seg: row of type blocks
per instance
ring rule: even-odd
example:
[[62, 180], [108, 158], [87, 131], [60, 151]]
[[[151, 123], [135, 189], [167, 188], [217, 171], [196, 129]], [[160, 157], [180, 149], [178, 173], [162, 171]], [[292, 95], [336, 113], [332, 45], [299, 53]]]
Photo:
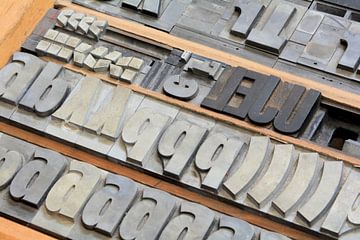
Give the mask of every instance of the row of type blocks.
[[[194, 189], [198, 189], [223, 199], [271, 216], [275, 219], [290, 222], [309, 231], [314, 231], [318, 234], [339, 236], [345, 238], [348, 234], [357, 236], [358, 210], [352, 208], [359, 193], [355, 183], [360, 176], [358, 170], [333, 159], [328, 159], [315, 153], [302, 150], [288, 144], [283, 144], [240, 128], [235, 128], [218, 121], [195, 114], [134, 92], [127, 88], [110, 85], [96, 78], [73, 73], [67, 70], [65, 74], [60, 74], [62, 67], [50, 62], [46, 63], [32, 55], [17, 52], [14, 56], [14, 61], [3, 68], [0, 73], [3, 90], [0, 112], [1, 116], [15, 123], [32, 128], [38, 132], [105, 156], [121, 164], [129, 165], [176, 180]], [[25, 63], [20, 65], [17, 61]]]

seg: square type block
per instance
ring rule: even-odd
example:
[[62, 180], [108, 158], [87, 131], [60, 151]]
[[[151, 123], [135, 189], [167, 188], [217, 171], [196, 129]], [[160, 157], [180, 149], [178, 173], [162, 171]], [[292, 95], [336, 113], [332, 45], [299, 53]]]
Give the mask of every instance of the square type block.
[[98, 58], [102, 58], [106, 55], [108, 54], [108, 48], [101, 46], [99, 47], [98, 47], [91, 51], [91, 53], [94, 57]]
[[110, 64], [110, 77], [111, 77], [115, 79], [120, 79], [121, 76], [123, 72], [123, 68], [119, 66], [112, 64]]
[[56, 57], [59, 52], [60, 52], [61, 48], [61, 46], [56, 44], [51, 44], [47, 51], [47, 53], [51, 56]]
[[121, 80], [126, 81], [124, 82], [132, 83], [135, 78], [137, 74], [137, 72], [133, 70], [129, 69], [127, 69], [122, 73], [121, 78]]
[[66, 45], [72, 48], [76, 48], [81, 43], [81, 39], [74, 37], [71, 36], [67, 41], [65, 44]]
[[103, 59], [99, 59], [95, 65], [94, 67], [94, 71], [97, 72], [107, 72], [111, 63], [111, 61], [109, 60]]
[[91, 51], [92, 50], [92, 46], [86, 43], [81, 43], [80, 45], [75, 48], [75, 51], [82, 53], [87, 53]]
[[35, 51], [41, 52], [39, 53], [45, 54], [50, 46], [51, 44], [50, 42], [43, 40], [41, 40], [38, 44], [35, 49], [37, 50]]
[[96, 63], [96, 61], [94, 57], [90, 54], [85, 58], [84, 62], [84, 66], [91, 70], [93, 70]]
[[84, 53], [76, 52], [75, 50], [74, 55], [74, 65], [81, 67], [83, 67], [86, 56]]
[[73, 50], [69, 49], [70, 48], [63, 47], [60, 51], [58, 55], [57, 55], [59, 60], [66, 62], [69, 62], [71, 59], [73, 54]]
[[127, 67], [131, 61], [132, 59], [132, 57], [121, 57], [116, 63], [116, 65], [123, 67]]
[[69, 35], [64, 33], [59, 33], [55, 39], [56, 42], [63, 44], [65, 44], [69, 38]]
[[59, 33], [58, 31], [51, 29], [50, 29], [45, 33], [44, 38], [45, 38], [49, 40], [53, 40], [54, 41]]
[[132, 59], [129, 64], [129, 67], [134, 69], [139, 70], [142, 66], [144, 62], [142, 59], [138, 58], [134, 58], [136, 57], [132, 58]]
[[116, 63], [116, 62], [122, 55], [122, 53], [117, 51], [113, 51], [111, 52], [104, 57], [106, 59], [112, 61], [112, 63]]

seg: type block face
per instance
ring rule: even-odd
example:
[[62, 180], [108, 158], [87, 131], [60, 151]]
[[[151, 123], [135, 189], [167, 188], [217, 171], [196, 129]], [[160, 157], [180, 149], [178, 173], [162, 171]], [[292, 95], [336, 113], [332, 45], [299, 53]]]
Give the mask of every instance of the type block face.
[[[37, 208], [39, 208], [45, 198], [45, 194], [47, 193], [63, 172], [67, 164], [66, 159], [61, 155], [55, 152], [49, 151], [42, 149], [40, 149], [35, 151], [33, 159], [24, 165], [14, 178], [10, 186], [10, 196], [17, 200], [24, 202]], [[37, 178], [34, 180], [35, 176]]]
[[11, 104], [16, 105], [25, 93], [35, 79], [38, 74], [43, 66], [43, 62], [39, 59], [32, 55], [24, 53], [14, 53], [13, 59], [13, 63], [9, 64], [4, 68], [0, 72], [0, 95], [1, 99]]
[[[10, 185], [10, 193], [17, 198], [25, 194], [22, 199], [13, 200], [4, 196], [7, 190], [2, 188], [0, 202], [0, 211], [7, 216], [27, 223], [31, 227], [42, 230], [53, 236], [63, 239], [145, 239], [178, 239], [182, 237], [186, 239], [235, 239], [253, 240], [255, 235], [270, 236], [275, 239], [287, 239], [279, 234], [268, 232], [253, 226], [242, 220], [221, 214], [201, 205], [178, 198], [160, 190], [144, 186], [125, 177], [107, 172], [85, 163], [74, 160], [70, 160], [69, 170], [63, 171], [68, 159], [58, 153], [42, 148], [36, 148], [34, 158], [29, 161], [22, 166], [21, 162], [27, 154], [22, 154], [14, 150], [5, 149], [8, 144], [15, 143], [23, 147], [31, 145], [20, 140], [3, 135], [0, 139], [0, 156], [4, 158], [4, 163], [0, 168], [0, 180], [7, 176], [6, 185]], [[27, 183], [35, 171], [41, 172], [33, 185]], [[10, 172], [6, 173], [4, 167], [9, 167]], [[17, 169], [16, 178], [11, 177]], [[45, 202], [39, 200], [40, 194], [43, 201], [46, 197]], [[31, 203], [32, 207], [23, 203]]]
[[[168, 194], [152, 189], [144, 189], [140, 202], [135, 203], [123, 220], [121, 224], [119, 229], [121, 238], [126, 240], [135, 239], [142, 240], [153, 239], [157, 239], [165, 225], [169, 219], [175, 208], [175, 198]], [[147, 220], [145, 224], [141, 224], [141, 223], [147, 215]], [[140, 228], [138, 227], [140, 224]]]
[[137, 21], [162, 30], [169, 32], [173, 27], [181, 16], [181, 15], [191, 1], [187, 0], [124, 0], [107, 3], [108, 2], [101, 3], [101, 8], [97, 7], [99, 3], [88, 0], [73, 0], [73, 2], [117, 17], [123, 17]]
[[[158, 140], [165, 127], [169, 121], [169, 117], [153, 111], [150, 109], [144, 108], [134, 114], [128, 121], [125, 125], [122, 133], [122, 137], [123, 141], [127, 144], [127, 155], [129, 160], [133, 162], [141, 165], [145, 165], [149, 157], [153, 150], [156, 146]], [[148, 146], [145, 149], [144, 146]]]
[[[96, 39], [95, 33], [105, 24], [102, 20], [66, 10], [57, 17], [52, 18], [55, 25], [43, 30], [37, 41], [37, 49], [33, 50], [27, 45], [22, 48], [30, 53], [15, 53], [12, 61], [0, 71], [4, 94], [0, 99], [0, 115], [13, 123], [29, 127], [39, 133], [120, 164], [176, 184], [248, 211], [324, 238], [357, 236], [359, 222], [357, 174], [356, 168], [335, 159], [287, 143], [286, 139], [305, 138], [313, 142], [320, 135], [321, 144], [333, 146], [355, 156], [360, 128], [355, 124], [332, 121], [338, 114], [338, 106], [332, 106], [315, 90], [289, 83], [284, 79], [243, 68], [235, 67], [182, 50], [164, 48], [124, 35], [110, 28]], [[6, 157], [0, 162], [1, 214], [43, 230], [57, 237], [72, 239], [211, 239], [287, 239], [283, 236], [258, 229], [236, 219], [221, 215], [202, 206], [182, 200], [158, 190], [146, 187], [127, 179], [75, 160], [64, 159], [57, 154], [28, 149], [26, 145], [0, 138], [0, 154]], [[333, 50], [327, 51], [315, 44], [307, 48], [302, 58], [323, 58], [334, 67], [339, 62], [331, 62], [333, 57], [343, 58], [341, 72], [356, 68], [358, 58], [349, 58], [356, 50], [356, 27], [351, 27], [351, 34], [343, 35], [340, 52], [336, 36], [320, 40], [317, 31], [328, 34], [334, 23], [327, 13], [319, 13], [323, 5], [314, 6], [301, 18], [308, 3], [296, 1], [193, 1], [181, 18], [183, 23], [199, 24], [201, 32], [211, 22], [216, 25], [208, 34], [225, 38], [224, 31], [231, 35], [231, 44], [242, 38], [240, 47], [249, 50], [251, 36], [257, 35], [262, 49], [272, 48], [271, 40], [285, 45], [279, 56], [296, 57], [287, 47], [297, 41], [300, 45], [310, 41], [329, 44]], [[127, 1], [128, 5], [140, 3], [135, 9], [120, 8], [121, 1], [98, 2], [99, 6], [110, 5], [148, 20], [154, 16], [144, 16], [144, 11], [154, 11], [160, 3], [159, 19], [163, 17], [174, 0], [166, 6], [166, 0], [152, 3], [141, 1]], [[99, 78], [73, 72], [51, 62], [51, 58], [67, 60], [66, 49], [71, 49], [70, 63], [94, 72]], [[258, 135], [270, 131], [292, 136], [273, 138]], [[187, 22], [191, 14], [200, 5], [198, 19]], [[50, 62], [41, 61], [35, 54], [50, 56]], [[341, 113], [358, 116], [342, 108]], [[109, 76], [117, 81], [105, 82]], [[345, 136], [340, 127], [348, 129]], [[264, 131], [254, 131], [262, 126]], [[93, 38], [85, 39], [85, 33]], [[194, 25], [187, 24], [189, 31]], [[32, 35], [29, 40], [36, 41]]]
[[85, 226], [90, 229], [94, 229], [109, 236], [114, 236], [117, 227], [136, 196], [137, 190], [136, 184], [130, 180], [122, 177], [111, 174], [108, 174], [106, 178], [104, 187], [93, 195], [89, 200], [85, 206], [82, 215], [82, 221]]

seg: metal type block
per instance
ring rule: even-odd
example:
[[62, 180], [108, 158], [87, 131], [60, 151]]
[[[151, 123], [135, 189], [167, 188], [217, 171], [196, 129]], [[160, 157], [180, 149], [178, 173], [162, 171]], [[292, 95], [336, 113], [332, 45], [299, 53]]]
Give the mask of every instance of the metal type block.
[[203, 171], [207, 171], [206, 176], [201, 183], [201, 187], [217, 192], [221, 185], [225, 177], [233, 163], [239, 154], [245, 143], [234, 137], [228, 137], [221, 133], [215, 133], [207, 137], [200, 147], [196, 154], [195, 159], [195, 163], [196, 167]]
[[33, 159], [26, 163], [17, 173], [12, 181], [10, 185], [10, 193], [11, 197], [18, 201], [20, 201], [30, 205], [36, 208], [39, 208], [43, 202], [45, 198], [47, 193], [63, 172], [67, 164], [65, 157], [58, 153], [50, 150], [38, 148], [35, 152]]
[[85, 16], [87, 17], [83, 17], [79, 23], [77, 30], [83, 34], [85, 35], [88, 34], [89, 29], [91, 24], [96, 20], [96, 18], [92, 16]]
[[101, 46], [100, 46], [96, 48], [90, 52], [95, 58], [102, 58], [106, 56], [104, 55], [107, 55], [109, 51], [107, 47]]
[[60, 32], [60, 34], [59, 32], [54, 40], [56, 42], [61, 44], [65, 44], [68, 40], [70, 36], [67, 34]]
[[96, 63], [94, 67], [94, 71], [97, 72], [107, 72], [109, 69], [111, 62], [110, 60], [103, 59], [99, 59]]
[[200, 144], [204, 138], [208, 130], [206, 129], [194, 124], [192, 124], [186, 121], [174, 121], [165, 131], [162, 135], [159, 141], [158, 146], [158, 153], [162, 156], [164, 164], [164, 174], [178, 179], [182, 179], [181, 178], [185, 170], [188, 166]]
[[80, 45], [82, 40], [81, 39], [76, 37], [70, 36], [68, 40], [66, 41], [65, 45], [74, 49], [76, 48]]
[[331, 3], [345, 7], [350, 8], [357, 10], [360, 10], [360, 3], [356, 0], [321, 0], [323, 1]]
[[161, 4], [163, 0], [144, 0], [142, 7], [142, 12], [146, 13], [147, 14], [152, 16], [159, 17], [160, 13], [160, 10]]
[[58, 35], [59, 33], [59, 31], [51, 29], [48, 29], [44, 36], [44, 38], [50, 40], [54, 41]]
[[117, 60], [116, 65], [123, 67], [128, 67], [130, 62], [131, 62], [131, 61], [133, 57], [121, 57]]
[[23, 141], [11, 136], [3, 134], [0, 139], [0, 146], [10, 151], [14, 151], [20, 153], [22, 156], [23, 154], [24, 160], [25, 162], [29, 161], [33, 156], [35, 151], [37, 148], [36, 146], [25, 141]]
[[62, 48], [58, 54], [57, 57], [60, 61], [65, 61], [63, 62], [69, 63], [71, 59], [73, 56], [73, 50], [70, 49], [65, 47], [62, 47]]
[[230, 100], [232, 96], [235, 92], [239, 84], [240, 79], [243, 79], [248, 70], [241, 68], [227, 68], [222, 75], [220, 81], [219, 79], [211, 90], [209, 94], [203, 101], [201, 104], [202, 107], [208, 108], [216, 111], [221, 112]]
[[263, 4], [259, 3], [258, 1], [244, 0], [240, 0], [235, 3], [235, 11], [239, 12], [240, 14], [239, 18], [237, 19], [235, 23], [232, 27], [230, 32], [234, 35], [244, 38], [246, 38], [250, 32], [256, 22], [256, 20], [260, 17], [262, 13], [265, 8]]
[[52, 57], [56, 58], [62, 47], [61, 46], [61, 45], [53, 43], [52, 43], [48, 49], [46, 53]]
[[144, 60], [143, 60], [139, 58], [133, 57], [129, 63], [128, 67], [129, 67], [136, 70], [140, 70], [144, 63]]
[[123, 68], [119, 66], [112, 64], [110, 64], [110, 77], [111, 77], [115, 79], [119, 80], [123, 72]]
[[261, 30], [256, 29], [252, 29], [246, 41], [246, 44], [252, 45], [274, 53], [279, 54], [282, 50], [287, 40], [283, 37], [279, 36], [281, 32], [285, 27], [295, 13], [296, 9], [294, 6], [284, 3], [280, 3], [269, 18], [264, 26]]
[[358, 141], [354, 141], [350, 139], [347, 139], [344, 144], [342, 151], [347, 154], [360, 158], [360, 142]]
[[133, 70], [127, 69], [125, 69], [121, 75], [120, 80], [124, 81], [128, 83], [132, 83], [137, 75], [138, 73], [138, 72]]
[[43, 55], [47, 54], [47, 52], [51, 44], [50, 42], [45, 40], [41, 40], [36, 46], [35, 48], [36, 52], [41, 54]]
[[162, 133], [163, 133], [164, 129], [169, 123], [170, 119], [168, 116], [158, 113], [153, 110], [149, 108], [144, 108], [139, 110], [128, 120], [123, 129], [122, 134], [122, 140], [126, 143], [127, 157], [129, 159], [127, 160], [139, 165], [144, 166], [149, 158], [155, 150]]
[[203, 61], [195, 58], [191, 58], [188, 62], [184, 68], [185, 71], [191, 71], [195, 74], [211, 78], [215, 80], [217, 80], [219, 76], [220, 76], [223, 69], [221, 63], [213, 61], [206, 61], [208, 60]]
[[103, 135], [115, 141], [120, 135], [121, 130], [121, 126], [124, 121], [126, 107], [132, 92], [130, 89], [124, 88], [120, 86], [112, 87], [110, 91], [107, 94], [106, 98], [101, 102], [100, 106], [91, 110], [92, 114], [89, 119], [83, 127], [91, 131], [96, 134]]
[[88, 54], [84, 61], [84, 66], [90, 70], [94, 70], [95, 65], [96, 63], [96, 59], [90, 54]]
[[82, 67], [84, 66], [84, 62], [87, 56], [86, 55], [86, 54], [78, 52], [75, 51], [73, 54], [73, 59], [74, 65], [79, 66], [77, 67]]
[[340, 188], [340, 187], [344, 165], [343, 162], [337, 161], [332, 162], [328, 161], [324, 163], [324, 165], [320, 182], [315, 193], [311, 197], [298, 211], [298, 215], [302, 217], [310, 226], [322, 216], [328, 210], [336, 196]]
[[[176, 199], [169, 194], [165, 192], [154, 189], [147, 188], [143, 190], [143, 192], [140, 201], [136, 202], [130, 209], [122, 221], [119, 230], [121, 239], [128, 240], [154, 240], [159, 239], [159, 236], [162, 230], [169, 220], [175, 209], [176, 203]], [[144, 222], [144, 218], [148, 219]]]
[[[77, 216], [95, 188], [100, 179], [101, 174], [100, 170], [93, 166], [86, 163], [81, 162], [77, 161], [71, 161], [68, 173], [64, 175], [57, 181], [48, 194], [45, 204], [48, 211], [56, 213], [73, 219]], [[71, 188], [72, 190], [70, 195], [67, 194]]]
[[[286, 101], [275, 118], [273, 123], [276, 130], [282, 133], [287, 134], [293, 134], [299, 131], [303, 127], [307, 120], [312, 116], [313, 110], [317, 107], [320, 100], [321, 94], [320, 92], [311, 89], [307, 91], [303, 86], [295, 85], [291, 91]], [[291, 122], [289, 120], [291, 115]], [[300, 107], [298, 106], [300, 103]]]
[[251, 139], [248, 151], [244, 160], [240, 167], [230, 178], [225, 181], [224, 185], [229, 192], [234, 196], [247, 190], [254, 182], [258, 178], [260, 173], [265, 166], [272, 148], [270, 140], [268, 137], [251, 137]]
[[18, 52], [13, 55], [13, 61], [0, 70], [0, 100], [4, 101], [13, 105], [17, 105], [17, 104], [36, 78], [40, 72], [43, 66], [43, 61], [32, 55]]
[[360, 174], [356, 169], [352, 169], [349, 174], [345, 182], [341, 188], [334, 202], [331, 207], [321, 227], [321, 231], [331, 234], [335, 236], [339, 236], [344, 225], [348, 221], [356, 225], [360, 224], [359, 219], [359, 208], [355, 205], [359, 195], [360, 191], [359, 184], [360, 178]]
[[0, 156], [2, 160], [2, 164], [0, 167], [0, 191], [8, 186], [15, 175], [21, 167], [25, 160], [24, 156], [20, 153], [16, 151], [9, 150], [5, 148], [0, 146]]
[[115, 64], [118, 60], [121, 56], [122, 58], [122, 53], [117, 51], [113, 51], [109, 53], [105, 56], [103, 57], [108, 60], [109, 60], [113, 63]]
[[62, 106], [54, 113], [51, 115], [55, 118], [65, 121], [65, 120], [80, 127], [82, 127], [86, 122], [89, 116], [91, 107], [94, 105], [94, 101], [96, 100], [96, 96], [101, 88], [102, 83], [99, 79], [91, 77], [84, 77], [81, 81], [71, 93]]
[[195, 98], [199, 91], [199, 87], [198, 83], [194, 80], [192, 80], [182, 79], [180, 75], [172, 75], [167, 77], [164, 83], [163, 88], [164, 92], [168, 95], [185, 101], [188, 101], [194, 98]]
[[226, 217], [225, 215], [220, 217], [219, 224], [219, 229], [211, 234], [210, 235], [207, 239], [208, 240], [240, 240], [238, 239], [245, 240], [253, 240], [255, 235], [255, 231], [253, 226], [244, 221], [240, 220], [239, 219], [227, 216]]
[[89, 53], [93, 48], [92, 46], [86, 43], [82, 42], [83, 43], [79, 43], [81, 44], [75, 48], [75, 51], [78, 52], [82, 53], [86, 54], [84, 53]]
[[98, 39], [99, 39], [100, 35], [106, 30], [107, 26], [107, 21], [101, 20], [95, 20], [91, 25], [89, 29], [89, 33], [88, 35], [93, 38]]
[[360, 40], [360, 34], [358, 34], [350, 32], [345, 32], [344, 36], [340, 39], [341, 44], [345, 45], [346, 49], [338, 64], [338, 67], [352, 72], [356, 72], [359, 67], [360, 63], [360, 49], [358, 48], [358, 44]]
[[84, 225], [89, 229], [93, 229], [108, 236], [114, 236], [115, 231], [135, 198], [137, 193], [137, 185], [130, 179], [109, 173], [106, 178], [105, 185], [95, 193], [92, 196], [85, 206], [81, 218]]
[[284, 189], [272, 202], [273, 206], [284, 216], [286, 217], [291, 211], [295, 210], [307, 195], [314, 184], [317, 184], [317, 180], [319, 177], [320, 171], [323, 165], [323, 161], [319, 157], [318, 153], [300, 153], [298, 162], [296, 170], [292, 178], [289, 183]]
[[[126, 105], [125, 108], [124, 112], [122, 116], [123, 120], [120, 124], [119, 128], [122, 129], [124, 125], [128, 120], [135, 112], [141, 103], [144, 98], [144, 96], [137, 93], [133, 92], [130, 96]], [[126, 161], [126, 149], [125, 144], [120, 136], [115, 142], [113, 146], [109, 152], [107, 154], [110, 159], [118, 161]]]
[[213, 211], [201, 205], [193, 203], [187, 202], [182, 202], [180, 208], [180, 214], [171, 219], [169, 223], [166, 225], [159, 238], [159, 240], [176, 240], [180, 238], [191, 240], [203, 240], [208, 235], [210, 228], [213, 224], [215, 215]]
[[66, 10], [62, 10], [58, 16], [57, 17], [56, 24], [61, 27], [66, 27], [68, 23], [69, 17], [73, 15], [74, 13], [74, 11], [72, 10], [68, 10], [68, 9]]
[[295, 167], [296, 159], [295, 150], [293, 145], [280, 145], [275, 145], [273, 156], [270, 164], [265, 174], [248, 193], [248, 195], [256, 204], [260, 209], [269, 202], [285, 183], [291, 173]]
[[85, 14], [76, 12], [72, 14], [69, 18], [67, 23], [67, 27], [71, 30], [73, 31], [77, 30], [78, 26], [80, 22], [85, 16]]

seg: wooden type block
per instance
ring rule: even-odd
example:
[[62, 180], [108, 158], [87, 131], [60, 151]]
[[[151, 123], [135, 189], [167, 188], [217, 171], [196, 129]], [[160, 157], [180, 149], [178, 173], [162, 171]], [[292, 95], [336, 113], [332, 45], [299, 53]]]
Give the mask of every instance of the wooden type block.
[[[312, 89], [307, 91], [303, 86], [295, 85], [291, 91], [289, 96], [277, 115], [274, 120], [274, 128], [278, 131], [285, 134], [292, 134], [297, 132], [301, 129], [311, 116], [315, 109], [318, 105], [320, 100], [321, 93]], [[290, 119], [291, 114], [291, 121], [287, 121]], [[300, 107], [298, 106], [300, 103]]]

